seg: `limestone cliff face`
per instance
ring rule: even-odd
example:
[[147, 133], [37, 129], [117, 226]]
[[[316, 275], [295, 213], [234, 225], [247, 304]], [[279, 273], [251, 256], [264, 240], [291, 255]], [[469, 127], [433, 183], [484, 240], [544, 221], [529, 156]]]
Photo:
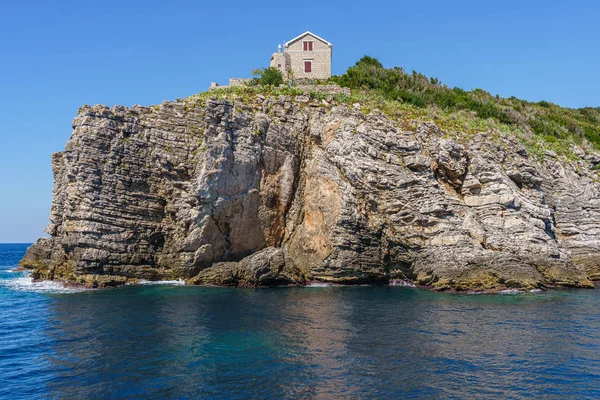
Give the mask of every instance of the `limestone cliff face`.
[[244, 99], [164, 102], [159, 108], [83, 106], [73, 123], [74, 132], [64, 151], [52, 156], [55, 186], [47, 237], [32, 245], [20, 265], [34, 269], [33, 277], [97, 286], [115, 285], [133, 281], [183, 278], [198, 284], [254, 285], [301, 284], [311, 280], [344, 283], [388, 282], [399, 278], [439, 289], [493, 289], [555, 285], [592, 286], [591, 280], [600, 278], [600, 183], [594, 167], [600, 162], [598, 155], [580, 153], [580, 161], [567, 161], [549, 153], [542, 164], [532, 157], [515, 139], [494, 131], [471, 136], [441, 133], [433, 124], [422, 124], [410, 132], [379, 112], [361, 113], [360, 106], [311, 101], [306, 96], [269, 98], [258, 96]]

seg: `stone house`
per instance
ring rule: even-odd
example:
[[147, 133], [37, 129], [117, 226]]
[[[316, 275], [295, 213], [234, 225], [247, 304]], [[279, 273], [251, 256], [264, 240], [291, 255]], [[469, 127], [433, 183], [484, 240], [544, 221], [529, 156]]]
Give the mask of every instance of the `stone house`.
[[285, 81], [292, 79], [297, 80], [319, 80], [328, 79], [331, 75], [332, 45], [333, 44], [308, 31], [285, 43], [282, 53], [280, 44], [278, 51], [271, 56], [270, 66], [281, 71]]

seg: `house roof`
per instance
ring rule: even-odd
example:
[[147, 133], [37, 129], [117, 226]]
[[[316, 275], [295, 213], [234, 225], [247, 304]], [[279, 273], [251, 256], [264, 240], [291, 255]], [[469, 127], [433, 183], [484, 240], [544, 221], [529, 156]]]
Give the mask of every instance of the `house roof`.
[[310, 35], [330, 46], [332, 46], [332, 44], [324, 39], [320, 37], [309, 31], [307, 31], [292, 39], [284, 44], [285, 48], [286, 47], [295, 42], [299, 40], [307, 35]]

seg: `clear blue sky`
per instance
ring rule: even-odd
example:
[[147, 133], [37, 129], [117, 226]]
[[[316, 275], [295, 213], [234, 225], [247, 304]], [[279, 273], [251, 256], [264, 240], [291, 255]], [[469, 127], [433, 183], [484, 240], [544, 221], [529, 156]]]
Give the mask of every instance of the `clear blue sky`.
[[400, 66], [440, 78], [446, 84], [467, 89], [478, 87], [502, 96], [515, 96], [533, 101], [546, 100], [570, 107], [600, 106], [600, 3], [596, 1], [523, 0], [483, 1], [412, 0], [331, 2], [307, 0], [300, 6], [285, 1], [131, 1], [32, 0], [3, 2], [0, 17], [0, 242], [30, 242], [43, 235], [51, 201], [52, 180], [50, 154], [62, 150], [71, 133], [71, 121], [81, 104], [153, 104], [203, 91], [214, 80], [225, 83], [229, 77], [248, 77], [252, 69], [266, 66], [278, 43], [291, 39], [308, 28], [334, 44], [333, 73], [339, 74], [365, 54], [379, 58], [385, 66]]

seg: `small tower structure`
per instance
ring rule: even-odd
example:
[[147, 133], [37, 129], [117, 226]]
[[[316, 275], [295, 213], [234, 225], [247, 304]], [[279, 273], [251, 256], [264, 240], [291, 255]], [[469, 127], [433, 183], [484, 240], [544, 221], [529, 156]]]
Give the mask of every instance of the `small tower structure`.
[[270, 61], [270, 67], [278, 70], [282, 73], [283, 79], [286, 82], [292, 79], [291, 68], [291, 60], [289, 54], [282, 52], [282, 47], [280, 43], [278, 46], [278, 52], [273, 54]]

